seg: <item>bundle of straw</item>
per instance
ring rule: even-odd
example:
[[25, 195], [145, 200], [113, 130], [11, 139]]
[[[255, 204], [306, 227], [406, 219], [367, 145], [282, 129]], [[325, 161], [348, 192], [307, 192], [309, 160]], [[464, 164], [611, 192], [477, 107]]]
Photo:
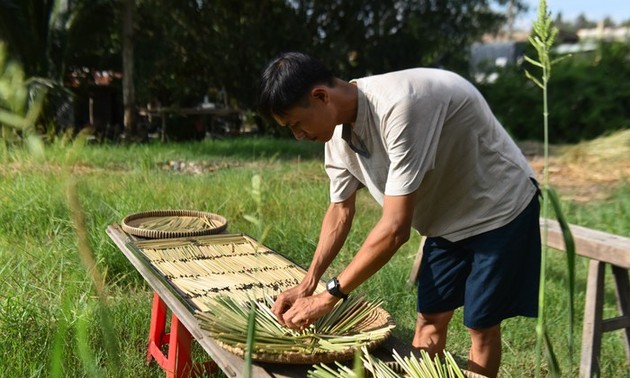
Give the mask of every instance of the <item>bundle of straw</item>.
[[255, 332], [252, 356], [253, 360], [301, 364], [308, 363], [327, 362], [352, 358], [356, 349], [364, 346], [371, 349], [386, 339], [394, 327], [393, 322], [387, 313], [380, 308], [381, 302], [370, 303], [361, 297], [353, 297], [336, 305], [333, 311], [301, 331], [292, 330], [280, 324], [270, 310], [274, 300], [268, 295], [263, 300], [250, 299], [245, 301], [238, 301], [231, 297], [219, 296], [207, 312], [198, 312], [196, 315], [200, 323], [200, 327], [208, 332], [210, 336], [226, 349], [243, 356], [247, 346], [248, 315], [255, 306]]
[[443, 363], [437, 356], [432, 360], [426, 351], [421, 350], [419, 359], [412, 354], [408, 357], [401, 357], [394, 349], [393, 356], [396, 362], [394, 366], [394, 364], [384, 362], [370, 355], [366, 347], [361, 347], [361, 357], [363, 368], [359, 372], [335, 361], [335, 368], [324, 364], [313, 366], [313, 369], [308, 372], [308, 378], [355, 378], [359, 376], [385, 378], [471, 378], [475, 377], [480, 378], [484, 378], [482, 376], [461, 370], [450, 353], [445, 351]]

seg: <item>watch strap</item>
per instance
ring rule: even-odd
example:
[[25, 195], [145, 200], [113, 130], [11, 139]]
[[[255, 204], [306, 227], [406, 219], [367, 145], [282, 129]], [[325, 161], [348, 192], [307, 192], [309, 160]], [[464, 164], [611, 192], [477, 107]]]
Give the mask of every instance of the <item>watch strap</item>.
[[333, 277], [330, 281], [327, 282], [326, 287], [328, 292], [332, 295], [339, 298], [343, 299], [347, 299], [348, 295], [343, 293], [340, 288], [340, 285], [338, 280], [337, 277]]

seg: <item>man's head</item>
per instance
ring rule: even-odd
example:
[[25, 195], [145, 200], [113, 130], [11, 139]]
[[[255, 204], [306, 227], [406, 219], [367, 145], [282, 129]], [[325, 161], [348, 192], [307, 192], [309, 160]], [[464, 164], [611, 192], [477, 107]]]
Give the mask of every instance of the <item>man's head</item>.
[[276, 116], [284, 116], [291, 109], [298, 105], [307, 106], [311, 89], [317, 85], [333, 86], [335, 78], [329, 69], [317, 60], [305, 54], [297, 52], [288, 52], [280, 55], [270, 63], [262, 74], [259, 95], [259, 112], [265, 117], [271, 120]]

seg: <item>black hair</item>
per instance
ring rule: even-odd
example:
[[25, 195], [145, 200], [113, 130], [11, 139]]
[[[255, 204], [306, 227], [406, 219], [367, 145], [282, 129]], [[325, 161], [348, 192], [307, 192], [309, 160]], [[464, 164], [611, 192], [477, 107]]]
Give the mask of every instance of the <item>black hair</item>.
[[305, 54], [297, 52], [288, 52], [280, 55], [268, 64], [261, 77], [258, 101], [258, 112], [267, 119], [273, 120], [274, 115], [285, 115], [288, 110], [299, 104], [305, 104], [307, 100], [306, 96], [315, 85], [321, 84], [334, 85], [334, 77], [331, 71], [318, 60]]

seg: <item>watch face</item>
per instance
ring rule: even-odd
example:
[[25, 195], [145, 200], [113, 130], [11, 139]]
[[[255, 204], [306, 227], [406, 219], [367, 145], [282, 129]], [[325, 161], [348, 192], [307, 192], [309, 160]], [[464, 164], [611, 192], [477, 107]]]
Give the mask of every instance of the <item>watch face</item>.
[[335, 287], [335, 282], [333, 280], [329, 280], [331, 281], [328, 281], [327, 285], [327, 289], [329, 290], [333, 290]]

